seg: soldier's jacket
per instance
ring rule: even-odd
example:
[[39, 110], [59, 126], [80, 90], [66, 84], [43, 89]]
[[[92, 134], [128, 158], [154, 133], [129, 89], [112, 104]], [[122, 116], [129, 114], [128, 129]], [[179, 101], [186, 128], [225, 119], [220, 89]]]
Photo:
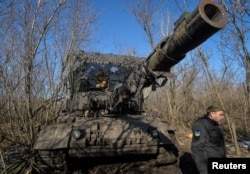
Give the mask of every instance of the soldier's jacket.
[[224, 138], [221, 130], [219, 127], [218, 123], [212, 120], [207, 115], [204, 116], [195, 121], [192, 128], [193, 136], [191, 146], [192, 153], [196, 164], [199, 171], [203, 171], [207, 170], [207, 166], [208, 158], [222, 158], [226, 157], [225, 148]]

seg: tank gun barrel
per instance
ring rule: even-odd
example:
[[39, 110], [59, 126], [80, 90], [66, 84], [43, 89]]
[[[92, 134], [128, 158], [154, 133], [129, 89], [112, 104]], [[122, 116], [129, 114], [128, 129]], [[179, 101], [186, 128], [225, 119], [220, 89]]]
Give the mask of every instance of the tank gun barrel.
[[227, 24], [227, 18], [224, 9], [217, 4], [213, 1], [209, 0], [202, 0], [196, 9], [191, 13], [186, 12], [182, 14], [180, 18], [175, 22], [175, 27], [173, 35], [164, 38], [156, 47], [152, 53], [148, 56], [147, 60], [147, 64], [149, 68], [153, 71], [169, 71], [172, 66], [173, 66], [182, 60], [187, 52], [195, 48], [205, 41], [214, 34], [221, 29]]
[[156, 84], [156, 79], [164, 77], [165, 79], [162, 84], [165, 84], [171, 68], [182, 60], [188, 52], [195, 48], [205, 41], [214, 34], [220, 30], [225, 27], [228, 21], [227, 17], [223, 8], [218, 4], [211, 0], [202, 0], [200, 3], [192, 13], [184, 12], [176, 22], [173, 34], [162, 39], [152, 52], [147, 58], [142, 65], [141, 65], [130, 74], [126, 82], [119, 91], [119, 101], [115, 105], [129, 98], [137, 98], [141, 94], [143, 89], [151, 86], [152, 85]]

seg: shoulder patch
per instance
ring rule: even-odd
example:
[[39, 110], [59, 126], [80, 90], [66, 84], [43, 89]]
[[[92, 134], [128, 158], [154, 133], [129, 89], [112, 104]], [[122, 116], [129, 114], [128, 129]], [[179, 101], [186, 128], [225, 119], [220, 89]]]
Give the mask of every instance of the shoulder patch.
[[195, 136], [198, 137], [201, 135], [201, 131], [199, 130], [195, 130], [194, 133]]

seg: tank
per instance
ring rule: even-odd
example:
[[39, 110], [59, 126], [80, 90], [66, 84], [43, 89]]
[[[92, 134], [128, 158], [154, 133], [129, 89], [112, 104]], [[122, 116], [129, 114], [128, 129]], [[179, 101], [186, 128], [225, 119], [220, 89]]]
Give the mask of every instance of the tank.
[[[65, 109], [61, 111], [56, 123], [52, 124], [41, 130], [34, 145], [34, 149], [38, 151], [44, 165], [54, 171], [73, 171], [77, 168], [76, 164], [81, 167], [88, 164], [85, 162], [89, 160], [99, 161], [110, 161], [114, 162], [118, 160], [138, 161], [147, 159], [154, 165], [167, 165], [178, 161], [178, 146], [175, 140], [175, 131], [173, 127], [155, 115], [150, 115], [145, 112], [143, 108], [143, 103], [151, 91], [158, 87], [162, 87], [166, 82], [170, 74], [170, 69], [184, 58], [186, 53], [195, 48], [221, 29], [227, 24], [227, 18], [224, 11], [219, 5], [212, 1], [208, 0], [203, 0], [195, 10], [191, 13], [185, 12], [176, 22], [173, 34], [163, 39], [147, 58], [137, 58], [129, 56], [94, 53], [89, 53], [82, 51], [70, 52], [64, 60], [66, 67], [64, 72], [65, 88]], [[162, 83], [158, 84], [160, 78]]]

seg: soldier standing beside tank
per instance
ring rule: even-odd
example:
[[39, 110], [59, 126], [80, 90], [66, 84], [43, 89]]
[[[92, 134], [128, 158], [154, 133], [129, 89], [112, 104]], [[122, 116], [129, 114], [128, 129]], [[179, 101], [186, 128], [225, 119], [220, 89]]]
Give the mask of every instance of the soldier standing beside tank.
[[219, 127], [219, 125], [224, 118], [224, 112], [222, 108], [218, 106], [211, 106], [207, 108], [207, 114], [195, 121], [192, 127], [193, 136], [192, 139], [191, 148], [194, 159], [197, 167], [200, 173], [201, 174], [207, 174], [207, 168], [208, 158], [224, 158], [226, 157], [225, 148], [224, 137], [222, 133], [222, 131]]

